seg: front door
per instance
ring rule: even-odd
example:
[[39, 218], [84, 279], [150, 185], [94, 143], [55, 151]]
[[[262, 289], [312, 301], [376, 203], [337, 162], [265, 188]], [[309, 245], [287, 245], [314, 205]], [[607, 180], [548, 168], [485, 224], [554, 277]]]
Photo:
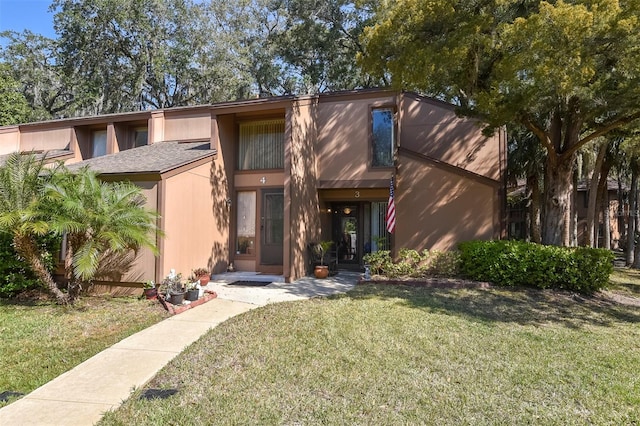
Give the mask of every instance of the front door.
[[361, 233], [359, 223], [359, 213], [360, 203], [353, 203], [351, 204], [338, 204], [334, 206], [334, 211], [332, 228], [333, 230], [333, 240], [337, 247], [338, 266], [347, 264], [359, 265], [361, 256], [362, 245], [360, 239]]
[[270, 189], [262, 191], [261, 230], [261, 245], [260, 256], [262, 265], [283, 265], [284, 215], [284, 195], [282, 189]]

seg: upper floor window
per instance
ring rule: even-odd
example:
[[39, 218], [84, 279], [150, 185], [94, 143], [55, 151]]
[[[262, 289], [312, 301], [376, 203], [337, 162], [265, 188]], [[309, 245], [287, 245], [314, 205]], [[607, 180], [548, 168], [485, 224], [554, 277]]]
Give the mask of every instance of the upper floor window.
[[239, 135], [238, 168], [240, 170], [277, 169], [284, 169], [284, 119], [274, 119], [242, 123], [240, 124]]
[[392, 167], [395, 142], [394, 119], [394, 112], [392, 108], [379, 108], [371, 110], [372, 136], [372, 167]]
[[133, 134], [133, 148], [143, 146], [148, 144], [148, 129], [145, 127], [141, 127], [139, 128], [135, 128]]
[[91, 133], [91, 158], [93, 158], [106, 155], [107, 151], [107, 130], [96, 130]]

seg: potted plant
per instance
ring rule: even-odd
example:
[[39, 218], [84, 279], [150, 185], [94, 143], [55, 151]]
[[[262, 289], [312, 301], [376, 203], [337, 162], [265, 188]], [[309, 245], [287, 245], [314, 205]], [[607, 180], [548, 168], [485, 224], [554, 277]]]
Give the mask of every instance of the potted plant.
[[207, 286], [210, 280], [210, 271], [206, 268], [200, 267], [202, 268], [197, 268], [192, 271], [193, 276], [197, 278], [200, 282], [200, 286], [204, 287]]
[[190, 278], [186, 285], [185, 286], [186, 294], [185, 296], [186, 300], [190, 301], [194, 301], [198, 300], [199, 296], [199, 283], [195, 278], [191, 277]]
[[165, 295], [169, 297], [171, 304], [178, 305], [182, 303], [185, 293], [182, 282], [182, 274], [180, 273], [176, 274], [174, 270], [171, 270], [170, 274], [163, 280], [161, 286], [164, 291]]
[[325, 279], [329, 274], [329, 267], [325, 263], [326, 257], [333, 243], [332, 241], [321, 241], [316, 245], [316, 249], [320, 252], [318, 253], [320, 260], [320, 265], [316, 265], [314, 269], [314, 275], [318, 278]]
[[148, 300], [157, 299], [158, 290], [157, 289], [154, 281], [152, 280], [147, 280], [143, 285], [143, 291], [144, 295]]

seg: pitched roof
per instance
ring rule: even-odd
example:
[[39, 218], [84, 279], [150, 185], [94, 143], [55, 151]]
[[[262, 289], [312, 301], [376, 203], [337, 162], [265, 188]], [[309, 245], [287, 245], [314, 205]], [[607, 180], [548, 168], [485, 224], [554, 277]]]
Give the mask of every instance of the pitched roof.
[[68, 168], [72, 170], [86, 166], [100, 174], [159, 173], [163, 173], [208, 157], [215, 155], [216, 150], [210, 148], [210, 142], [197, 141], [199, 142], [161, 142], [130, 149], [116, 153], [90, 159], [69, 165]]
[[[61, 160], [65, 157], [73, 157], [73, 151], [67, 150], [50, 150], [48, 151], [24, 151], [20, 154], [27, 155], [33, 154], [37, 160], [43, 159], [48, 160]], [[5, 164], [6, 160], [11, 154], [0, 155], [0, 165]]]

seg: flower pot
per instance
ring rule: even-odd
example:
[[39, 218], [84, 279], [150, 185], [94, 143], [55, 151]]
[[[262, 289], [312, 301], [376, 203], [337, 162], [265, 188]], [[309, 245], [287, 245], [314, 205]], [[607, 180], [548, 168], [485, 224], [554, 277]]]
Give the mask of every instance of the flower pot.
[[144, 288], [143, 291], [145, 296], [147, 300], [157, 299], [157, 288]]
[[198, 277], [198, 278], [200, 282], [200, 286], [204, 287], [207, 286], [210, 280], [210, 275], [202, 275]]
[[182, 292], [178, 293], [171, 293], [170, 296], [170, 303], [172, 303], [174, 305], [178, 305], [182, 304], [184, 298], [185, 292]]
[[316, 278], [324, 279], [325, 278], [329, 275], [329, 271], [328, 266], [319, 265], [315, 267], [314, 272]]
[[199, 290], [197, 289], [191, 289], [187, 291], [185, 298], [189, 301], [194, 301], [198, 300], [199, 296]]

